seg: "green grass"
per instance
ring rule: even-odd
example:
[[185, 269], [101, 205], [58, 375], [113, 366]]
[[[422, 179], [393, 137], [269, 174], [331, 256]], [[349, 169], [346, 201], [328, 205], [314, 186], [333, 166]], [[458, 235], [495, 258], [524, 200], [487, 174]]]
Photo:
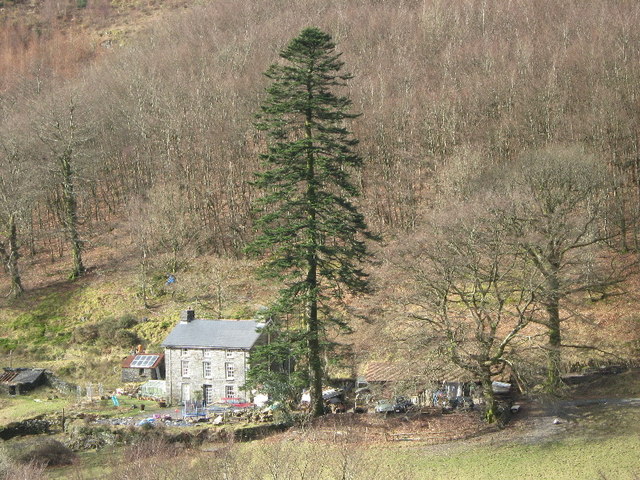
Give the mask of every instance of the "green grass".
[[[537, 479], [578, 480], [585, 479], [634, 480], [640, 472], [640, 436], [633, 430], [611, 432], [606, 438], [599, 435], [590, 440], [590, 427], [552, 441], [545, 441], [535, 444], [524, 444], [517, 441], [506, 443], [499, 437], [493, 437], [498, 444], [491, 445], [486, 440], [431, 446], [418, 443], [385, 443], [374, 446], [347, 443], [330, 444], [307, 441], [276, 441], [270, 440], [232, 445], [221, 455], [193, 450], [168, 458], [160, 452], [132, 463], [127, 462], [126, 448], [81, 454], [78, 465], [66, 469], [49, 471], [50, 478], [66, 478], [74, 472], [76, 478], [109, 478], [117, 480], [144, 469], [144, 480], [179, 477], [183, 480], [202, 478], [216, 478], [216, 472], [226, 471], [236, 480], [253, 480], [283, 478], [306, 480], [331, 480], [344, 477], [359, 480], [374, 478], [400, 480], [437, 478], [487, 480]], [[206, 448], [216, 450], [224, 445], [208, 445]], [[207, 472], [213, 476], [203, 477]]]
[[82, 452], [78, 452], [78, 458], [76, 464], [71, 466], [65, 467], [54, 468], [47, 470], [47, 478], [65, 480], [70, 478], [85, 479], [90, 479], [107, 478], [112, 469], [109, 463], [122, 455], [122, 447], [110, 447], [100, 450], [93, 450]]
[[10, 397], [4, 397], [0, 399], [0, 425], [5, 425], [9, 423], [35, 417], [38, 415], [58, 412], [62, 412], [62, 409], [68, 409], [70, 404], [69, 400], [65, 398], [60, 398], [49, 400], [35, 394], [34, 395]]
[[[32, 418], [42, 414], [61, 413], [64, 408], [66, 415], [77, 413], [92, 414], [105, 417], [127, 417], [139, 415], [150, 415], [159, 410], [158, 402], [149, 400], [142, 400], [118, 396], [120, 407], [115, 407], [110, 399], [106, 400], [95, 400], [91, 402], [79, 402], [77, 398], [73, 396], [48, 400], [44, 397], [36, 393], [26, 396], [4, 397], [0, 398], [0, 426], [13, 422]], [[140, 408], [141, 404], [145, 406], [144, 412]]]
[[534, 445], [509, 445], [489, 447], [478, 447], [453, 453], [433, 455], [422, 449], [400, 450], [396, 449], [380, 452], [388, 464], [388, 472], [392, 471], [394, 467], [407, 468], [418, 478], [437, 478], [486, 480], [539, 479], [598, 479], [602, 473], [609, 479], [632, 479], [640, 473], [640, 460], [637, 453], [640, 449], [640, 439], [636, 434], [592, 441], [585, 439], [566, 440]]

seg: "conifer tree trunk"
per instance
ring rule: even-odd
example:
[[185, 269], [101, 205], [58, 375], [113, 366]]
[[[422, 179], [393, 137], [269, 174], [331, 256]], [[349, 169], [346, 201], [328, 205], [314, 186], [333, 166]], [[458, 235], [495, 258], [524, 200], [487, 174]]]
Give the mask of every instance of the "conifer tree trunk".
[[[320, 346], [320, 330], [318, 318], [318, 307], [316, 294], [318, 285], [317, 268], [317, 241], [316, 234], [317, 230], [315, 206], [317, 202], [315, 188], [315, 161], [312, 147], [313, 139], [311, 128], [312, 116], [311, 110], [306, 110], [305, 133], [307, 144], [307, 198], [309, 242], [307, 263], [308, 262], [307, 286], [309, 298], [308, 313], [308, 337], [309, 361], [311, 384], [310, 395], [312, 403], [312, 411], [315, 416], [324, 415], [324, 407], [322, 395], [323, 371], [322, 358]], [[310, 89], [307, 83], [307, 92], [311, 95]]]

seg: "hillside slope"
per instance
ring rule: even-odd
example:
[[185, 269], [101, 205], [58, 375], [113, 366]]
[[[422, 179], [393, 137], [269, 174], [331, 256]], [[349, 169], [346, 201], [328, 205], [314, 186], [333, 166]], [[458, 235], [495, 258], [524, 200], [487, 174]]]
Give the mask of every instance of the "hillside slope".
[[[373, 0], [245, 1], [218, 1], [189, 5], [180, 2], [4, 3], [0, 41], [0, 173], [11, 188], [0, 203], [0, 216], [17, 211], [24, 296], [10, 301], [8, 277], [0, 273], [0, 353], [6, 363], [29, 362], [59, 368], [74, 376], [114, 375], [117, 359], [139, 341], [153, 348], [186, 305], [193, 305], [204, 316], [251, 316], [270, 300], [278, 286], [256, 281], [253, 263], [243, 258], [243, 248], [254, 234], [252, 203], [260, 193], [250, 185], [264, 141], [252, 126], [267, 81], [262, 74], [286, 42], [311, 22], [333, 34], [348, 71], [355, 74], [348, 91], [355, 112], [364, 114], [352, 124], [366, 168], [356, 177], [364, 196], [357, 201], [371, 228], [385, 238], [370, 268], [377, 294], [349, 304], [356, 332], [343, 340], [352, 345], [359, 365], [371, 358], [390, 360], [407, 356], [406, 340], [419, 335], [408, 327], [389, 286], [395, 282], [387, 267], [399, 245], [414, 244], [417, 237], [429, 234], [429, 215], [460, 192], [462, 179], [477, 167], [492, 166], [508, 174], [517, 158], [537, 148], [567, 144], [598, 158], [616, 182], [605, 217], [598, 219], [616, 234], [609, 247], [631, 259], [640, 245], [640, 145], [637, 141], [640, 89], [640, 6], [631, 1], [452, 1], [386, 3]], [[624, 294], [595, 301], [581, 298], [567, 341], [599, 347], [569, 350], [566, 369], [573, 363], [634, 360], [638, 352], [638, 292], [636, 277], [628, 277]], [[41, 139], [70, 134], [58, 127], [75, 122], [74, 175], [88, 275], [68, 282], [70, 255], [62, 220], [60, 174], [56, 169], [57, 151]], [[526, 341], [531, 352], [541, 352], [541, 331], [534, 331]], [[179, 279], [174, 286], [165, 285], [169, 273]]]

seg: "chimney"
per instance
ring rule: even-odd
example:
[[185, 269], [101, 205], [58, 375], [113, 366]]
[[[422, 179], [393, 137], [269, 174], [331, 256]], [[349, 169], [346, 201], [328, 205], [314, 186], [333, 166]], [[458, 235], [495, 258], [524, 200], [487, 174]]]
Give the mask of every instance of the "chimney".
[[195, 319], [195, 313], [192, 307], [190, 307], [180, 313], [180, 322], [183, 323], [188, 323]]

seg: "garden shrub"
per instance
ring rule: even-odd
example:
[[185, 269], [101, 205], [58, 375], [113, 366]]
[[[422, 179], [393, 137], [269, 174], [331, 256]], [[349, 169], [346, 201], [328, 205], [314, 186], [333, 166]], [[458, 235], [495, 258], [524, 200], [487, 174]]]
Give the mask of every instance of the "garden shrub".
[[59, 466], [72, 464], [76, 456], [70, 449], [58, 441], [51, 439], [47, 439], [36, 444], [33, 448], [29, 449], [18, 456], [17, 460], [23, 464], [34, 464], [44, 466]]

